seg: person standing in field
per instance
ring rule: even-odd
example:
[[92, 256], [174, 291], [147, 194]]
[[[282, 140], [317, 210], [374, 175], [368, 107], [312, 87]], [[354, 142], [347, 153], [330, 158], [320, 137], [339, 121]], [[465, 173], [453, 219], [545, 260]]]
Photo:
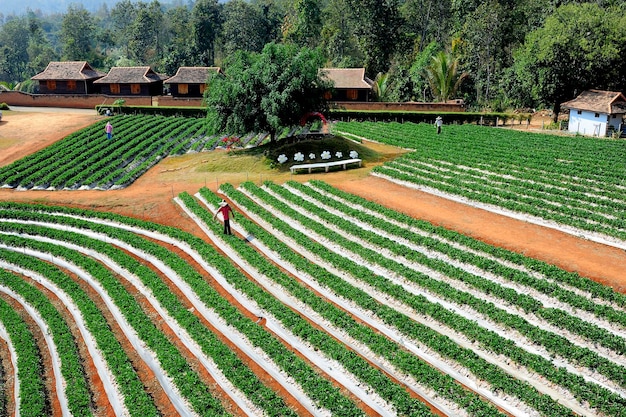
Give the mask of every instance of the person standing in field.
[[230, 215], [235, 216], [233, 211], [226, 201], [222, 200], [219, 205], [219, 208], [214, 215], [213, 218], [214, 219], [221, 213], [224, 223], [224, 235], [232, 235], [230, 225]]
[[107, 137], [108, 140], [112, 139], [112, 135], [113, 127], [111, 123], [109, 122], [108, 121], [105, 127], [105, 130]]
[[441, 116], [437, 116], [436, 121], [435, 119], [435, 124], [437, 132], [437, 134], [440, 134], [442, 129], [443, 120], [442, 120]]

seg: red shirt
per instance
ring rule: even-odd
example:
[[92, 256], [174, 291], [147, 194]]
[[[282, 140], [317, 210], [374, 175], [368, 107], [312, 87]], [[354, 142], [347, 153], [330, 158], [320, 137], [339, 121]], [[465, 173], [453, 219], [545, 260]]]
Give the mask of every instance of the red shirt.
[[224, 220], [229, 220], [229, 215], [232, 211], [232, 210], [229, 205], [225, 205], [218, 210], [218, 213], [222, 212], [221, 213]]

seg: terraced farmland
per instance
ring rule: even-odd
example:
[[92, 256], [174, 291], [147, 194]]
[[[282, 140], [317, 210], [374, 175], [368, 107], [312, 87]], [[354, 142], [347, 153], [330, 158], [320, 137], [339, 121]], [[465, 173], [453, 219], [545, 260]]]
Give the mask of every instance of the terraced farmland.
[[[220, 197], [204, 187], [194, 196], [183, 192], [175, 200], [197, 223], [205, 235], [202, 239], [177, 229], [109, 213], [49, 206], [3, 203], [0, 207], [0, 304], [5, 331], [0, 332], [13, 359], [3, 370], [4, 392], [3, 410], [18, 408], [22, 415], [70, 414], [75, 415], [515, 415], [621, 415], [626, 407], [625, 365], [626, 297], [596, 283], [536, 261], [396, 213], [317, 181], [307, 183], [223, 185], [222, 190], [238, 213], [233, 227], [239, 236], [221, 236], [221, 224], [211, 218]], [[32, 338], [17, 337], [13, 331], [26, 316]], [[31, 363], [40, 363], [41, 372], [28, 372]]]
[[374, 174], [398, 183], [476, 205], [482, 208], [551, 227], [567, 228], [571, 233], [626, 249], [626, 171], [623, 164], [626, 159], [626, 142], [618, 140], [572, 136], [541, 135], [505, 129], [487, 129], [477, 126], [445, 126], [443, 134], [435, 135], [432, 125], [405, 123], [340, 122], [335, 125], [335, 132], [377, 141], [416, 150], [374, 169]]

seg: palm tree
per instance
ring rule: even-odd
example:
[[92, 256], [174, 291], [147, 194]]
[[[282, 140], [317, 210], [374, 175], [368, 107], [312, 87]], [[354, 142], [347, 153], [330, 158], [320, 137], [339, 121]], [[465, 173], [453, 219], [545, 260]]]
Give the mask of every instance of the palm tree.
[[373, 85], [373, 90], [376, 101], [384, 102], [388, 100], [389, 91], [388, 80], [388, 75], [381, 72], [379, 72], [374, 80]]
[[459, 61], [453, 52], [446, 52], [442, 51], [432, 57], [430, 65], [425, 69], [426, 77], [428, 81], [434, 98], [440, 102], [444, 102], [453, 97], [462, 82], [469, 74], [465, 72], [459, 74], [458, 69]]

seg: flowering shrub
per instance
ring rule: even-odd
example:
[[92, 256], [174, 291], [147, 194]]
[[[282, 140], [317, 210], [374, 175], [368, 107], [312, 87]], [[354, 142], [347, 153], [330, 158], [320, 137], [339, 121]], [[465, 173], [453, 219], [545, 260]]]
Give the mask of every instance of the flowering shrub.
[[356, 151], [352, 150], [349, 154], [350, 158], [354, 159], [358, 158], [359, 155]]
[[221, 142], [222, 142], [222, 146], [223, 146], [227, 149], [229, 149], [233, 147], [241, 147], [241, 142], [239, 137], [233, 136], [231, 137], [224, 137]]
[[321, 158], [324, 159], [330, 159], [331, 157], [331, 155], [329, 151], [323, 151], [321, 155]]
[[285, 163], [288, 159], [285, 154], [280, 154], [278, 158], [278, 162], [281, 164]]
[[294, 155], [294, 160], [299, 162], [304, 161], [304, 154], [300, 152], [299, 152]]

